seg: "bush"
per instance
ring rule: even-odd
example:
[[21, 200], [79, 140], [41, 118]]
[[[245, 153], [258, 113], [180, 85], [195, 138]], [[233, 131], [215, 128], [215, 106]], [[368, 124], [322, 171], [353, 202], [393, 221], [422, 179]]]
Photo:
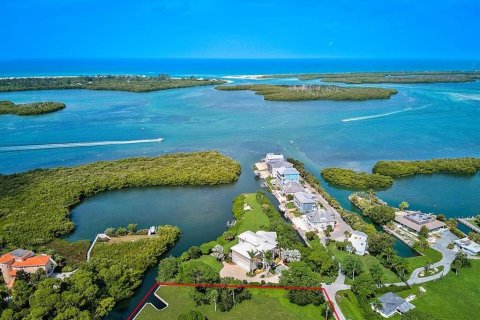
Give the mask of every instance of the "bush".
[[315, 231], [309, 231], [305, 233], [305, 235], [307, 239], [307, 240], [312, 241], [316, 238], [317, 234]]
[[200, 249], [203, 255], [207, 255], [211, 253], [211, 251], [216, 244], [217, 246], [217, 242], [215, 241], [209, 241], [211, 242], [204, 243], [200, 245]]
[[373, 221], [381, 225], [384, 225], [391, 221], [395, 220], [395, 210], [392, 208], [386, 205], [380, 205], [376, 206], [372, 206], [368, 208], [364, 211], [364, 214], [371, 218]]
[[350, 169], [336, 168], [326, 168], [321, 171], [322, 177], [328, 182], [342, 187], [366, 190], [369, 189], [382, 189], [390, 187], [394, 181], [391, 177], [378, 174], [368, 174], [364, 172], [357, 172]]

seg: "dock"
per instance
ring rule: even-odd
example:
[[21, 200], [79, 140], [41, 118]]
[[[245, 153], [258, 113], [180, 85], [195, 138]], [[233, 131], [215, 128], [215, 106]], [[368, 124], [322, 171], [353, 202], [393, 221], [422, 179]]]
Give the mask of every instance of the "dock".
[[[480, 233], [480, 228], [474, 225], [469, 222], [468, 222], [466, 218], [458, 218], [457, 221], [461, 223], [470, 229], [478, 233]], [[472, 217], [469, 219], [473, 219], [475, 217]]]

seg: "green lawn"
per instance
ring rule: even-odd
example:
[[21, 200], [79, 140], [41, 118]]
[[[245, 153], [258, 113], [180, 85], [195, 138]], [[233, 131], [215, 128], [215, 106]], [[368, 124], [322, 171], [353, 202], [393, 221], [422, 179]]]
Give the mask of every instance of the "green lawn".
[[[411, 288], [397, 293], [402, 297], [406, 297], [411, 294], [415, 294], [416, 298], [411, 303], [416, 306], [416, 310], [425, 314], [433, 320], [448, 320], [453, 319], [457, 320], [478, 319], [478, 310], [480, 310], [480, 261], [473, 260], [471, 268], [461, 268], [457, 275], [452, 271], [443, 279], [421, 284], [427, 290], [424, 294], [419, 291], [420, 284]], [[345, 316], [352, 319], [366, 320], [359, 308], [356, 298], [351, 294], [349, 299], [343, 299], [340, 305]], [[401, 316], [397, 315], [390, 319], [401, 319]]]
[[429, 263], [434, 263], [440, 261], [442, 258], [442, 254], [439, 252], [431, 248], [428, 248], [424, 249], [417, 249], [424, 255], [420, 256], [413, 257], [407, 258], [407, 259], [409, 266], [409, 273], [413, 272], [415, 269], [426, 266], [428, 262]]
[[189, 294], [194, 288], [176, 287], [162, 287], [158, 289], [157, 294], [168, 303], [168, 307], [163, 310], [157, 311], [151, 306], [146, 306], [140, 315], [135, 320], [166, 319], [176, 319], [181, 313], [191, 309], [198, 310], [210, 320], [223, 319], [241, 320], [250, 319], [274, 319], [291, 320], [302, 319], [307, 320], [322, 319], [322, 308], [311, 305], [300, 307], [289, 302], [286, 295], [286, 291], [281, 290], [263, 289], [249, 289], [252, 293], [252, 299], [241, 303], [237, 305], [229, 312], [214, 312], [214, 305], [204, 305], [196, 307]]
[[336, 294], [341, 297], [337, 301], [343, 313], [347, 319], [353, 319], [358, 320], [365, 319], [365, 316], [361, 309], [355, 296], [349, 289], [345, 291], [341, 291]]
[[214, 269], [215, 271], [220, 272], [223, 266], [221, 262], [218, 261], [215, 257], [208, 255], [204, 255], [199, 258], [195, 260], [198, 261], [200, 261], [208, 265]]
[[[376, 257], [370, 255], [366, 255], [362, 256], [356, 255], [363, 263], [363, 269], [365, 272], [369, 272], [370, 267], [376, 264], [380, 265], [384, 273], [384, 277], [383, 281], [386, 283], [390, 283], [401, 282], [401, 279], [392, 271], [384, 267], [383, 266]], [[329, 244], [329, 249], [339, 261], [343, 261], [346, 256], [351, 254], [345, 251], [341, 251], [337, 249], [334, 243]], [[347, 278], [346, 281], [347, 283], [351, 283], [351, 280]]]

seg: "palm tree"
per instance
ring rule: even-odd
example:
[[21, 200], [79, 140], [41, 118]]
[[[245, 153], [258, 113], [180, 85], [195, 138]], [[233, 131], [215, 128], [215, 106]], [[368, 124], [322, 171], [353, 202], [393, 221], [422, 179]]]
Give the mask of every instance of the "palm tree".
[[381, 310], [383, 306], [383, 305], [379, 299], [375, 299], [372, 303], [373, 308], [377, 310]]
[[391, 247], [387, 247], [382, 253], [381, 255], [384, 257], [387, 263], [390, 263], [392, 259], [395, 255], [395, 250]]
[[343, 232], [345, 239], [349, 239], [351, 236], [351, 232], [347, 230]]
[[256, 252], [253, 250], [251, 250], [247, 252], [250, 258], [250, 272], [251, 272], [253, 268], [252, 267], [252, 262], [255, 262], [256, 260]]
[[455, 260], [452, 266], [452, 267], [455, 271], [456, 276], [458, 274], [458, 270], [462, 267], [462, 262], [459, 260]]
[[219, 294], [218, 290], [214, 289], [210, 292], [210, 298], [212, 302], [213, 300], [215, 307], [215, 311], [217, 311], [217, 303], [219, 295]]

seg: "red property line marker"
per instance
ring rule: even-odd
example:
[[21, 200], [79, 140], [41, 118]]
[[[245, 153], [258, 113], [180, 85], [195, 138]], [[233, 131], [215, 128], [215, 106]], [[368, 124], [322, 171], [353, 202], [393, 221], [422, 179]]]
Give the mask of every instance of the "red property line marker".
[[156, 282], [150, 289], [144, 297], [134, 309], [128, 317], [127, 320], [132, 320], [143, 306], [145, 302], [155, 289], [161, 286], [193, 287], [225, 288], [234, 289], [239, 288], [254, 289], [295, 290], [322, 291], [325, 296], [336, 319], [338, 320], [340, 319], [338, 315], [334, 305], [325, 289], [321, 287], [291, 286], [260, 285], [240, 284], [229, 284], [215, 283], [211, 284], [207, 283], [188, 283], [166, 282]]

